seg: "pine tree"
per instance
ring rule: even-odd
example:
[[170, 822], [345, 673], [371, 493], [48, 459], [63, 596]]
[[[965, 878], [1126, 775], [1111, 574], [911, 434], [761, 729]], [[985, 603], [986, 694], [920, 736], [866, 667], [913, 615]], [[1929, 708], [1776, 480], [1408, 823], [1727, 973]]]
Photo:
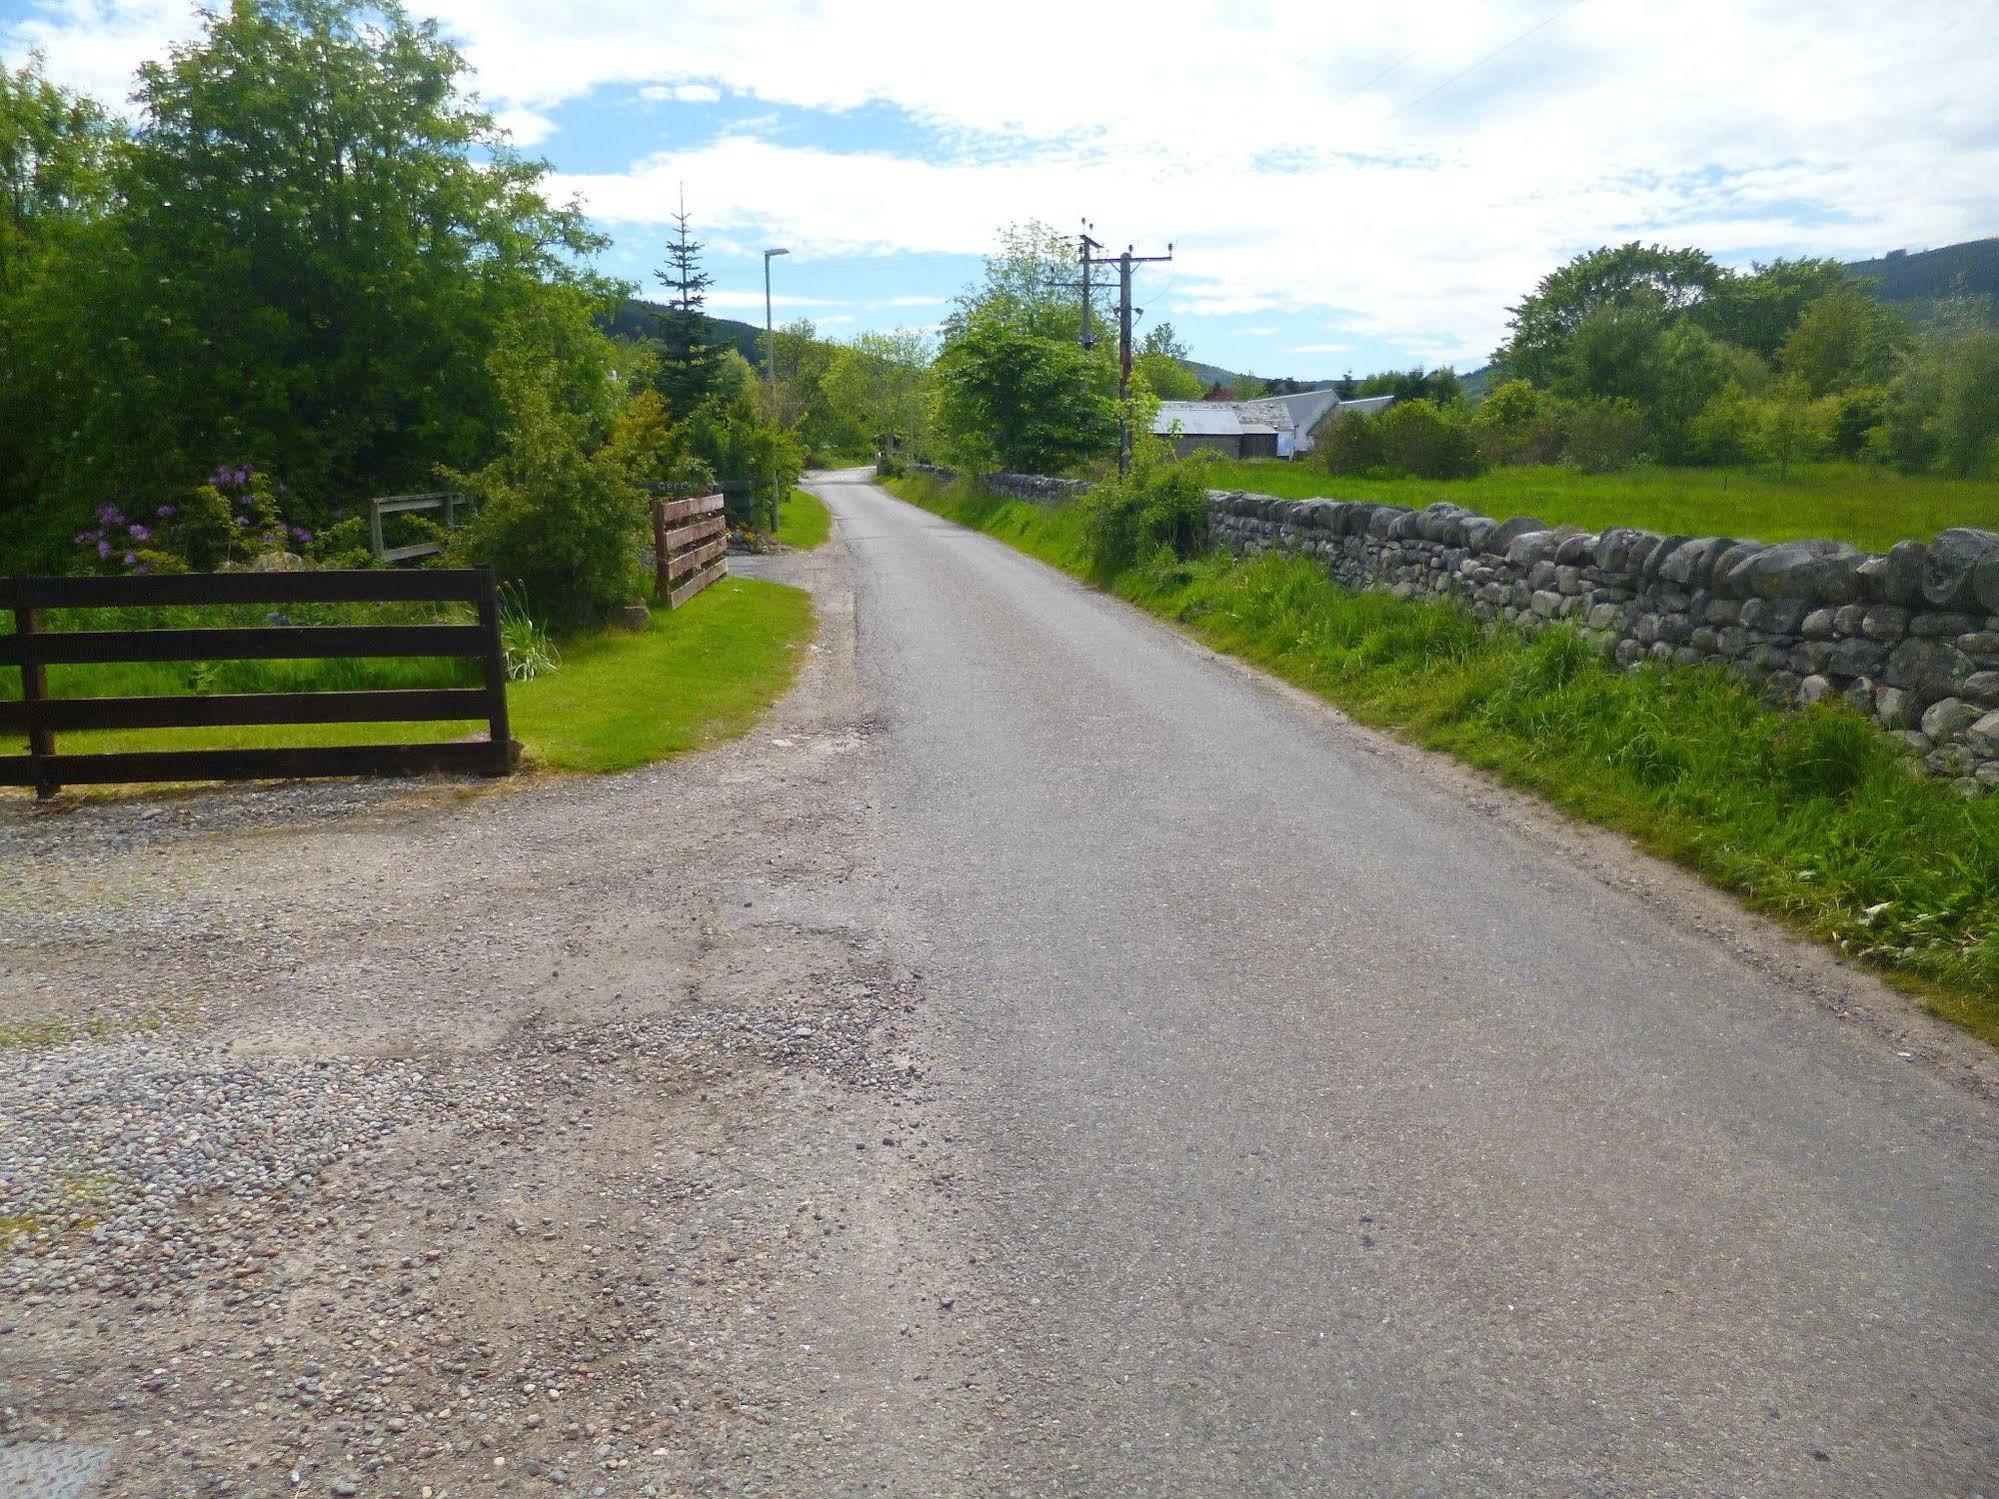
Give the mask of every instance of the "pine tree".
[[704, 311], [705, 291], [714, 281], [702, 268], [699, 257], [704, 245], [690, 238], [683, 191], [680, 208], [673, 216], [678, 229], [666, 245], [667, 264], [656, 274], [671, 296], [658, 324], [661, 351], [659, 390], [675, 415], [684, 415], [712, 392], [716, 383], [718, 366], [726, 346], [712, 342], [710, 321]]

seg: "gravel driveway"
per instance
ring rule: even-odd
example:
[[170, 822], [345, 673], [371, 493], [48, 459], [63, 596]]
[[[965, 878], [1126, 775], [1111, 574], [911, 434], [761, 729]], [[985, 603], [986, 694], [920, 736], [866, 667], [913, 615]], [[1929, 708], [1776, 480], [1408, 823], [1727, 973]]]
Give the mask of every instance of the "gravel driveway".
[[[873, 745], [855, 696], [852, 597], [841, 553], [755, 563], [817, 591], [822, 634], [800, 687], [754, 735], [717, 751], [618, 777], [506, 784], [323, 782], [0, 809], [0, 1222], [16, 1238], [0, 1269], [0, 1494], [170, 1494], [790, 1491], [795, 1471], [835, 1468], [879, 1439], [876, 1385], [930, 1382], [937, 1291], [956, 1273], [946, 1232], [912, 1248], [900, 1224], [940, 1215], [922, 1072], [900, 1035], [923, 989], [879, 939], [860, 788]], [[948, 1395], [910, 1419], [948, 1420]]]

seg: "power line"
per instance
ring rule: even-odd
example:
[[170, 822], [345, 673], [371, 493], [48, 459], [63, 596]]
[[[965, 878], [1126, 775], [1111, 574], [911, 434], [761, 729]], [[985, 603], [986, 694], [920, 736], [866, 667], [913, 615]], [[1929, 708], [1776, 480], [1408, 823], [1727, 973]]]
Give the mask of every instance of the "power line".
[[1391, 113], [1383, 123], [1394, 120], [1472, 74], [1527, 39], [1545, 29], [1563, 16], [1585, 4], [1588, 0], [1569, 0], [1539, 21], [1479, 58], [1457, 73], [1450, 76], [1423, 94], [1407, 102]]

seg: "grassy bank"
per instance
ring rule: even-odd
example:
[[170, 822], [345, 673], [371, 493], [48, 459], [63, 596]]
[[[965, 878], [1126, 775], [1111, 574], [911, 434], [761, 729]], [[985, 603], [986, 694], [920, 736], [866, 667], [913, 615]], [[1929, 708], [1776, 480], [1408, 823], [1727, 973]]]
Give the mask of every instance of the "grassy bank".
[[802, 549], [811, 549], [820, 546], [830, 537], [832, 526], [831, 512], [818, 497], [803, 489], [794, 488], [782, 509], [776, 538], [786, 545]]
[[1770, 541], [1816, 538], [1844, 540], [1879, 553], [1902, 539], [1928, 539], [1941, 530], [1960, 525], [1999, 530], [1999, 481], [1953, 479], [1932, 475], [1904, 475], [1873, 465], [1842, 463], [1799, 465], [1788, 478], [1743, 469], [1643, 468], [1596, 476], [1561, 467], [1502, 467], [1468, 480], [1338, 478], [1297, 462], [1254, 460], [1218, 464], [1212, 484], [1291, 498], [1328, 497], [1399, 504], [1419, 508], [1444, 499], [1501, 519], [1521, 514], [1598, 531], [1612, 524], [1643, 527], [1665, 534], [1722, 535]]
[[[1304, 560], [1212, 558], [1139, 567], [1109, 581], [1113, 591], [1218, 648], [1263, 666], [1370, 723], [1463, 759], [1576, 815], [1615, 829], [1903, 983], [1939, 1013], [1999, 1043], [1999, 797], [1966, 802], [1935, 783], [1910, 780], [1887, 737], [1845, 706], [1780, 714], [1719, 670], [1620, 671], [1570, 631], [1549, 631], [1534, 639], [1486, 628], [1457, 607], [1344, 591]], [[903, 497], [1080, 575], [1085, 572], [1075, 511], [1048, 510], [911, 477], [888, 485]]]
[[[714, 744], [744, 731], [793, 681], [814, 623], [809, 595], [797, 589], [757, 580], [729, 579], [708, 590], [682, 611], [655, 609], [645, 632], [610, 631], [563, 643], [561, 669], [509, 688], [512, 726], [532, 765], [564, 771], [612, 772]], [[150, 749], [415, 742], [480, 734], [484, 723], [442, 723], [262, 726], [72, 733], [59, 736], [58, 748], [79, 753]], [[202, 680], [201, 689], [216, 692], [471, 685], [470, 663], [382, 660], [222, 663], [223, 670]], [[191, 689], [187, 665], [143, 665], [52, 670], [51, 691], [63, 696], [175, 694]], [[0, 735], [0, 754], [25, 752], [22, 738]], [[7, 671], [0, 695], [19, 697], [19, 675]]]

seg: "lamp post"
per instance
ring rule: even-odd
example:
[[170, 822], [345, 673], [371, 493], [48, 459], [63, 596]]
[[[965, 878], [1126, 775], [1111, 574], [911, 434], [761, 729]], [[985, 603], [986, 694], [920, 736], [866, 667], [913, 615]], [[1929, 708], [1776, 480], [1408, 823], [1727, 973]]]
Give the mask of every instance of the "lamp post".
[[[770, 394], [771, 419], [774, 424], [778, 418], [774, 323], [772, 313], [771, 274], [771, 262], [774, 257], [789, 254], [788, 248], [768, 248], [763, 251], [766, 297], [767, 362]], [[770, 474], [771, 496], [769, 512], [771, 534], [775, 535], [778, 527], [780, 502], [774, 456]]]

